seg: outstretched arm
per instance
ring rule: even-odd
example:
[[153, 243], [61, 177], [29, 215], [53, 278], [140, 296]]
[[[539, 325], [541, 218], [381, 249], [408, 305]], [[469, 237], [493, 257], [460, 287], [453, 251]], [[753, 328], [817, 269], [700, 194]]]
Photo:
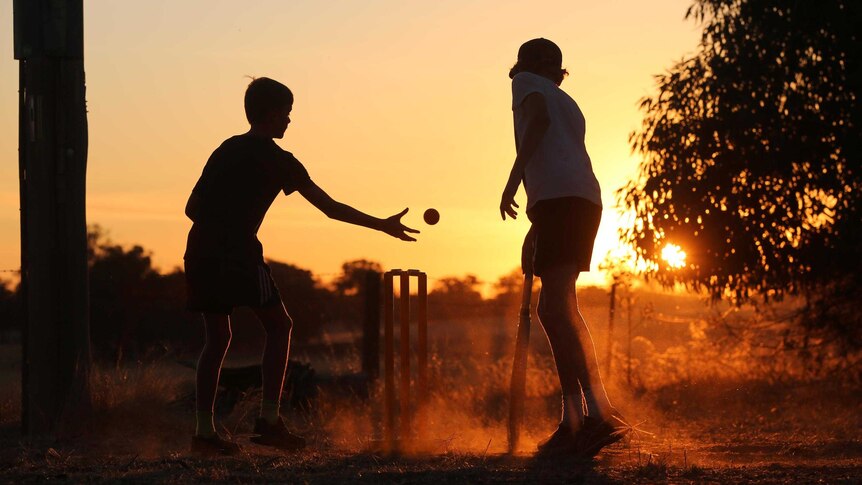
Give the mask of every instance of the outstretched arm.
[[406, 241], [416, 241], [408, 233], [419, 233], [419, 231], [403, 225], [399, 219], [409, 210], [405, 209], [399, 213], [384, 219], [377, 218], [362, 212], [346, 204], [334, 200], [322, 189], [313, 182], [311, 182], [299, 190], [301, 195], [329, 218], [385, 232], [391, 236]]
[[527, 125], [523, 139], [518, 144], [516, 157], [501, 198], [500, 209], [501, 217], [505, 220], [507, 214], [514, 220], [517, 216], [517, 211], [514, 209], [520, 206], [513, 199], [523, 178], [526, 165], [535, 153], [550, 125], [550, 119], [544, 97], [538, 93], [532, 93], [525, 98], [522, 104], [522, 108], [525, 112]]

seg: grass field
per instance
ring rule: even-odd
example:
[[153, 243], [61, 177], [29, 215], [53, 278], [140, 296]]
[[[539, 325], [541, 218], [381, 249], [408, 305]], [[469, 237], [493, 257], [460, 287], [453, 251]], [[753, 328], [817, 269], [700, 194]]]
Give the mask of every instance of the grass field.
[[[862, 479], [862, 397], [858, 385], [826, 379], [800, 379], [789, 373], [778, 375], [773, 367], [745, 366], [746, 357], [735, 349], [723, 348], [710, 355], [700, 336], [703, 307], [695, 299], [656, 304], [665, 321], [642, 325], [637, 335], [652, 346], [633, 353], [635, 379], [628, 383], [626, 339], [619, 340], [610, 390], [613, 401], [638, 428], [627, 440], [608, 449], [591, 462], [536, 460], [530, 456], [535, 443], [553, 430], [559, 413], [559, 393], [552, 359], [537, 329], [530, 359], [525, 447], [518, 456], [505, 456], [506, 399], [514, 324], [500, 321], [432, 322], [431, 399], [425, 409], [425, 426], [432, 444], [426, 453], [392, 458], [366, 451], [370, 440], [380, 436], [380, 389], [372, 386], [368, 399], [331, 386], [322, 388], [307, 408], [282, 409], [292, 427], [309, 437], [311, 445], [307, 451], [288, 455], [253, 445], [247, 440], [260, 396], [256, 391], [243, 395], [230, 412], [218, 417], [222, 431], [238, 440], [245, 452], [237, 458], [204, 459], [188, 455], [187, 442], [193, 430], [191, 393], [194, 373], [169, 358], [118, 369], [97, 367], [93, 374], [94, 416], [75, 439], [64, 444], [21, 441], [19, 430], [20, 394], [20, 348], [11, 345], [0, 349], [0, 475], [3, 482], [276, 482], [331, 483], [335, 482], [406, 483], [568, 482], [585, 483], [668, 482], [677, 483], [859, 483]], [[311, 362], [319, 374], [345, 374], [359, 370], [357, 353], [305, 353], [298, 348], [293, 357]], [[583, 308], [589, 321], [604, 322], [607, 310], [599, 300]], [[603, 352], [605, 333], [597, 323], [597, 347]], [[251, 356], [231, 355], [232, 363], [246, 362]]]

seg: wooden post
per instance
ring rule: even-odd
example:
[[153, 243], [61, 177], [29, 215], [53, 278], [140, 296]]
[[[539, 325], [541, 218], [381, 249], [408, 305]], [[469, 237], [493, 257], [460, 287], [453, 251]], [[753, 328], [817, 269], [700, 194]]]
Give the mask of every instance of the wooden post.
[[630, 388], [631, 387], [632, 379], [632, 307], [633, 303], [630, 291], [627, 297], [627, 318], [628, 334], [627, 357], [627, 382]]
[[381, 275], [375, 271], [367, 271], [365, 275], [364, 288], [364, 302], [365, 306], [363, 328], [362, 353], [362, 370], [370, 380], [376, 380], [379, 376], [379, 367], [380, 355], [379, 351], [380, 329], [381, 289]]
[[606, 378], [610, 378], [612, 367], [613, 332], [614, 328], [616, 294], [616, 291], [618, 284], [617, 278], [615, 276], [610, 291], [610, 296], [609, 319], [608, 325], [607, 346], [606, 369]]
[[392, 451], [395, 444], [395, 406], [394, 373], [394, 306], [393, 283], [393, 272], [386, 272], [384, 276], [384, 282], [383, 307], [385, 324], [384, 329], [384, 406], [385, 450]]
[[424, 438], [425, 425], [426, 415], [424, 411], [428, 404], [428, 343], [427, 328], [428, 324], [427, 315], [427, 273], [417, 272], [418, 279], [417, 288], [417, 315], [418, 319], [417, 324], [417, 392], [416, 405], [417, 415], [415, 424], [416, 436], [420, 439]]
[[406, 271], [399, 274], [400, 288], [400, 321], [399, 325], [400, 331], [400, 383], [399, 387], [400, 395], [400, 437], [405, 441], [412, 436], [410, 404], [410, 383], [411, 379], [410, 350], [410, 273]]
[[21, 220], [21, 272], [25, 327], [22, 333], [23, 354], [22, 371], [22, 432], [30, 436], [57, 436], [80, 422], [90, 407], [89, 384], [90, 363], [87, 246], [85, 198], [87, 147], [87, 130], [83, 60], [83, 0], [14, 0], [14, 57], [20, 61], [19, 118], [19, 161]]

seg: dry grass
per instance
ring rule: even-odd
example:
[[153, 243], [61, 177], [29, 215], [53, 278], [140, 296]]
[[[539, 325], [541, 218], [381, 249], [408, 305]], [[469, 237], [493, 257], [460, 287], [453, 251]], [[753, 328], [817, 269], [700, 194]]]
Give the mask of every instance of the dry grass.
[[194, 389], [191, 373], [172, 362], [156, 362], [148, 364], [139, 364], [131, 368], [109, 369], [96, 366], [92, 372], [91, 386], [93, 401], [93, 416], [83, 437], [87, 441], [97, 441], [100, 447], [114, 451], [132, 453], [145, 457], [156, 457], [184, 448], [192, 429], [192, 422], [189, 418], [190, 406], [183, 405], [181, 399]]
[[[172, 362], [162, 361], [122, 368], [95, 368], [92, 378], [94, 415], [75, 444], [22, 443], [17, 434], [17, 417], [20, 411], [19, 356], [13, 348], [0, 351], [0, 384], [7, 390], [0, 400], [0, 473], [17, 481], [67, 480], [77, 482], [93, 481], [242, 482], [304, 481], [321, 483], [341, 481], [426, 483], [512, 481], [608, 483], [625, 482], [733, 482], [780, 483], [823, 479], [832, 483], [850, 482], [862, 475], [862, 444], [857, 431], [862, 428], [862, 404], [857, 387], [833, 381], [795, 379], [791, 373], [776, 380], [777, 366], [745, 365], [745, 348], [719, 348], [700, 323], [702, 317], [692, 317], [685, 329], [670, 329], [645, 338], [653, 347], [636, 351], [633, 387], [628, 385], [624, 370], [625, 356], [617, 348], [614, 378], [607, 382], [613, 401], [637, 427], [629, 439], [603, 452], [595, 463], [536, 462], [527, 455], [537, 441], [552, 431], [558, 418], [560, 400], [555, 368], [540, 329], [534, 332], [527, 386], [527, 421], [523, 429], [523, 456], [504, 457], [508, 386], [514, 325], [509, 322], [440, 322], [432, 327], [431, 398], [422, 411], [431, 448], [421, 456], [386, 457], [366, 451], [370, 441], [380, 437], [382, 389], [373, 386], [368, 399], [331, 388], [323, 389], [309, 408], [282, 410], [293, 428], [309, 436], [312, 446], [308, 452], [286, 455], [253, 445], [246, 439], [258, 410], [259, 391], [244, 395], [229, 414], [217, 417], [223, 432], [241, 441], [246, 452], [237, 459], [205, 460], [187, 455], [187, 439], [193, 431], [192, 402], [187, 398], [193, 388], [193, 372]], [[359, 356], [332, 354], [310, 356], [318, 373], [350, 373], [359, 370]], [[600, 330], [596, 347], [605, 348]]]

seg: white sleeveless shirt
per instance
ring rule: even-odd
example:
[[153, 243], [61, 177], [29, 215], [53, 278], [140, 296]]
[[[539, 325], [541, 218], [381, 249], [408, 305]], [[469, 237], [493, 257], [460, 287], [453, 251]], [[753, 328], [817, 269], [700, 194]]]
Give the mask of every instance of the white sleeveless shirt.
[[553, 82], [547, 78], [528, 72], [520, 72], [512, 79], [513, 109], [516, 139], [519, 147], [527, 126], [522, 103], [530, 93], [539, 93], [544, 97], [550, 121], [548, 129], [532, 158], [528, 162], [525, 170], [524, 183], [527, 195], [527, 209], [531, 208], [537, 201], [562, 197], [575, 196], [583, 198], [601, 206], [601, 190], [592, 168], [591, 161], [585, 146], [585, 119], [576, 102]]

